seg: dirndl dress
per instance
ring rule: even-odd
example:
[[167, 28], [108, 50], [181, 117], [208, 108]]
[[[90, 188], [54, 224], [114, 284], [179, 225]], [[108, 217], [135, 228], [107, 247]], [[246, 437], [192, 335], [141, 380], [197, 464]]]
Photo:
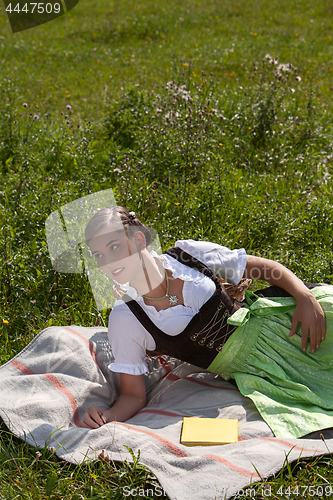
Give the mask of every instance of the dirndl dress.
[[207, 369], [222, 376], [226, 380], [235, 379], [240, 392], [253, 401], [261, 415], [271, 428], [276, 436], [282, 438], [298, 438], [317, 430], [333, 427], [333, 285], [321, 285], [311, 290], [323, 309], [326, 317], [326, 338], [314, 353], [302, 351], [300, 324], [294, 336], [289, 337], [293, 314], [297, 301], [292, 297], [260, 297], [247, 291], [244, 306], [227, 319], [229, 324], [238, 326], [224, 346], [222, 351], [217, 355]]

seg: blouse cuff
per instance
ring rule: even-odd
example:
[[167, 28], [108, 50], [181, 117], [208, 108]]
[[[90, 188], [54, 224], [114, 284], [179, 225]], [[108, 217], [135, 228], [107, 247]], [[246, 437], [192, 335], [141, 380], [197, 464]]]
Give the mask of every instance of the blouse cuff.
[[245, 248], [240, 248], [242, 249], [237, 249], [238, 255], [238, 259], [239, 259], [237, 268], [234, 276], [230, 281], [233, 285], [237, 285], [241, 280], [244, 274], [245, 268], [246, 268], [247, 258], [247, 254]]
[[115, 372], [128, 374], [135, 375], [141, 375], [149, 371], [147, 366], [145, 362], [142, 362], [144, 363], [134, 365], [117, 363], [111, 363], [108, 367], [111, 371]]

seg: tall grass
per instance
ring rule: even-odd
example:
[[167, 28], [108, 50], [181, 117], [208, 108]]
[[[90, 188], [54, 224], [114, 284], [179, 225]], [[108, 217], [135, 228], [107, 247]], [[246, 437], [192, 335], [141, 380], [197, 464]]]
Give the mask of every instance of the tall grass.
[[[112, 186], [119, 203], [135, 210], [157, 229], [164, 249], [180, 236], [218, 241], [228, 246], [245, 246], [249, 252], [272, 257], [289, 266], [305, 281], [332, 282], [332, 209], [329, 201], [331, 193], [330, 137], [328, 120], [318, 107], [313, 90], [302, 86], [302, 78], [293, 66], [282, 66], [266, 55], [260, 67], [254, 66], [247, 88], [221, 89], [217, 80], [204, 72], [197, 79], [192, 68], [176, 62], [173, 78], [157, 89], [130, 87], [108, 105], [109, 110], [102, 126], [95, 131], [91, 124], [77, 127], [74, 108], [67, 104], [56, 117], [27, 105], [17, 108], [15, 83], [11, 80], [2, 80], [1, 165], [7, 180], [5, 190], [0, 193], [3, 218], [1, 248], [4, 264], [1, 270], [3, 312], [1, 356], [3, 363], [14, 355], [44, 326], [76, 323], [87, 325], [107, 324], [107, 311], [98, 312], [94, 305], [89, 287], [83, 275], [57, 274], [50, 265], [44, 231], [45, 220], [51, 211], [67, 202], [89, 193]], [[54, 470], [45, 479], [45, 490], [51, 492], [59, 482], [57, 469], [67, 469], [52, 458]], [[4, 441], [8, 434], [3, 430]]]

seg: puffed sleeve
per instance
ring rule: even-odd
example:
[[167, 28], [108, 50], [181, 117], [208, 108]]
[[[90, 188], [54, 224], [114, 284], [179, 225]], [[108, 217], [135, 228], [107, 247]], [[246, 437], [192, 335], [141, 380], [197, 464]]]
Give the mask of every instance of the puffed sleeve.
[[108, 335], [115, 361], [108, 366], [111, 371], [135, 375], [141, 375], [148, 371], [145, 360], [146, 354], [146, 349], [153, 351], [156, 347], [155, 341], [143, 327], [136, 317], [132, 314], [127, 305], [119, 301], [113, 308], [109, 316]]
[[188, 240], [178, 240], [175, 245], [185, 251], [205, 264], [215, 273], [215, 275], [234, 285], [237, 285], [243, 276], [246, 265], [246, 252], [244, 248], [231, 250], [228, 248], [214, 243], [203, 241], [195, 241], [190, 239]]

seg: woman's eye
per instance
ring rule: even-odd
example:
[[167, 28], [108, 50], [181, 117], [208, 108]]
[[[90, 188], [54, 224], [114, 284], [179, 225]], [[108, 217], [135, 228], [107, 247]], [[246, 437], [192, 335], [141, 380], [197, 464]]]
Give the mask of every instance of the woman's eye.
[[101, 259], [103, 255], [100, 253], [96, 254], [94, 254], [94, 256], [96, 260], [100, 260]]
[[117, 249], [119, 245], [115, 244], [111, 246], [112, 251], [113, 250], [116, 250]]

